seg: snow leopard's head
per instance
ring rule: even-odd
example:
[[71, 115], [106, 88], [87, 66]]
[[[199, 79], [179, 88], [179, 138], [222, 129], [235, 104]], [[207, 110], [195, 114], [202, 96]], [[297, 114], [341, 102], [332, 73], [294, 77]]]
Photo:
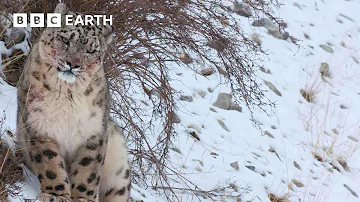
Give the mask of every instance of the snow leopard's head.
[[61, 13], [62, 17], [62, 26], [58, 28], [46, 28], [40, 37], [39, 46], [40, 55], [41, 59], [46, 61], [53, 67], [57, 69], [58, 73], [58, 77], [70, 83], [75, 82], [79, 75], [86, 73], [93, 73], [98, 71], [102, 66], [103, 61], [107, 46], [111, 41], [112, 27], [107, 25], [90, 25], [86, 26], [76, 25], [77, 26], [71, 25], [65, 26], [65, 15], [73, 15], [73, 20], [78, 16], [84, 16], [83, 14], [71, 12], [64, 3], [59, 3], [55, 9], [55, 13]]

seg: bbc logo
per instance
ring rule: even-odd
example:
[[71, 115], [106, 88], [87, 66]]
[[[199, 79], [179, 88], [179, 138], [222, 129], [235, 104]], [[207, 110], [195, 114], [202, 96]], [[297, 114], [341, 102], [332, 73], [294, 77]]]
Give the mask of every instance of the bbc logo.
[[[84, 16], [79, 15], [75, 17], [76, 16], [70, 15], [65, 15], [65, 25], [67, 26], [72, 25], [76, 26], [77, 25], [87, 26], [96, 24], [97, 25], [104, 25], [108, 24], [112, 26], [112, 16], [111, 14], [108, 18], [106, 15], [82, 15]], [[45, 25], [45, 20], [46, 20], [46, 27], [61, 27], [62, 24], [61, 19], [62, 21], [61, 14], [57, 13], [50, 13], [46, 14], [46, 19], [45, 18], [45, 15], [42, 13], [32, 13], [29, 15], [30, 23], [30, 27], [44, 27]], [[13, 27], [27, 27], [28, 25], [28, 17], [27, 13], [14, 13], [13, 16]]]
[[[43, 13], [31, 13], [29, 17], [30, 17], [30, 27], [44, 27], [45, 25], [45, 17]], [[28, 23], [28, 17], [27, 13], [14, 13], [13, 16], [13, 26], [16, 27], [27, 27]], [[47, 27], [61, 27], [61, 14], [57, 13], [48, 13], [47, 16]]]

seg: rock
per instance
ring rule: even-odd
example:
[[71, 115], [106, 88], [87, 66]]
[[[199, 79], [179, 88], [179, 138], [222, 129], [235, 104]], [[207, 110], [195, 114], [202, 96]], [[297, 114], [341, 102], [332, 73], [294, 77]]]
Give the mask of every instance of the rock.
[[321, 66], [319, 72], [320, 70], [321, 76], [322, 77], [329, 77], [330, 79], [331, 73], [330, 75], [329, 67], [328, 63], [324, 62], [325, 63], [321, 63]]
[[227, 75], [227, 74], [226, 70], [222, 69], [224, 68], [218, 67], [217, 68], [218, 72], [223, 75]]
[[234, 6], [234, 12], [241, 16], [246, 17], [251, 17], [252, 15], [251, 9], [249, 5], [244, 4], [240, 3], [235, 3]]
[[354, 56], [351, 56], [354, 62], [358, 64], [360, 64], [359, 60]]
[[294, 2], [293, 5], [298, 8], [302, 10], [301, 6], [296, 2]]
[[188, 54], [183, 53], [182, 55], [181, 53], [179, 59], [185, 64], [189, 64], [193, 62], [193, 59], [191, 58], [190, 57]]
[[194, 129], [196, 132], [201, 133], [201, 131], [200, 127], [199, 127], [194, 124], [191, 124], [187, 126], [187, 128], [192, 129]]
[[266, 130], [266, 131], [263, 133], [269, 137], [274, 139], [274, 137], [270, 132]]
[[265, 85], [267, 85], [269, 89], [273, 91], [273, 92], [279, 96], [282, 96], [280, 92], [271, 82], [265, 81], [265, 83], [264, 81]]
[[213, 91], [213, 89], [209, 87], [207, 88], [208, 92], [212, 93]]
[[213, 105], [219, 108], [227, 110], [229, 109], [231, 103], [232, 95], [227, 93], [219, 93], [217, 100]]
[[308, 34], [304, 33], [304, 37], [309, 40], [310, 38], [310, 36]]
[[173, 150], [173, 151], [178, 153], [181, 154], [182, 154], [180, 150], [179, 149], [174, 147], [170, 147], [169, 149]]
[[203, 98], [206, 96], [206, 92], [201, 90], [200, 89], [197, 93]]
[[244, 166], [247, 168], [253, 171], [255, 171], [255, 166]]
[[229, 129], [228, 129], [223, 121], [219, 119], [218, 122], [221, 127], [228, 132], [229, 132]]
[[174, 113], [172, 113], [171, 118], [174, 124], [175, 123], [180, 123], [181, 121], [178, 116]]
[[209, 76], [213, 74], [215, 72], [214, 69], [210, 68], [204, 68], [206, 69], [202, 69], [200, 72], [201, 75], [205, 76]]
[[289, 35], [289, 33], [287, 32], [283, 33], [277, 28], [268, 28], [268, 33], [274, 37], [278, 39], [284, 40], [288, 39]]
[[235, 170], [239, 170], [239, 168], [238, 161], [234, 161], [236, 162], [230, 163], [230, 166], [234, 168]]
[[352, 190], [348, 185], [344, 184], [343, 186], [354, 196], [357, 198], [358, 198], [358, 196], [355, 191]]
[[334, 52], [332, 48], [329, 46], [324, 44], [320, 44], [322, 45], [319, 45], [323, 50], [329, 53], [333, 53]]
[[194, 131], [190, 131], [189, 133], [192, 137], [198, 141], [200, 141], [200, 139], [196, 132]]
[[193, 97], [191, 96], [181, 95], [180, 98], [180, 100], [184, 101], [191, 102], [193, 101]]
[[295, 161], [293, 162], [294, 166], [295, 167], [300, 170], [301, 170], [301, 168], [299, 164]]
[[251, 40], [259, 46], [261, 45], [261, 40], [259, 34], [255, 33], [252, 33], [251, 36]]
[[304, 187], [304, 184], [301, 182], [295, 179], [292, 179], [292, 182], [298, 187]]
[[283, 33], [271, 20], [266, 18], [262, 18], [262, 19], [257, 20], [252, 23], [253, 26], [258, 27], [263, 27], [267, 29], [269, 34], [275, 37], [275, 38], [284, 40], [288, 39], [289, 35], [289, 33], [287, 32]]
[[242, 107], [240, 105], [235, 103], [231, 103], [229, 107], [229, 110], [235, 110], [241, 112], [242, 112]]
[[210, 111], [217, 113], [217, 112], [214, 108], [210, 108]]
[[264, 27], [268, 29], [271, 28], [278, 28], [275, 25], [270, 19], [266, 18], [262, 18], [258, 20], [255, 20], [252, 24], [252, 26], [259, 27]]
[[10, 34], [9, 36], [5, 36], [5, 44], [8, 48], [9, 47], [16, 44], [20, 43], [24, 41], [26, 35], [25, 33], [25, 29], [21, 28], [16, 28], [16, 27], [11, 29]]

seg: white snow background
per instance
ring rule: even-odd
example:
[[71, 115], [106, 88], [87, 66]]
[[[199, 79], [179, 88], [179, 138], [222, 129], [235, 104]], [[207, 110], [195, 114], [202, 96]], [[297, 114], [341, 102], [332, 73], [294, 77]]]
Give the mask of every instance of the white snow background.
[[[250, 34], [254, 32], [259, 33], [263, 48], [268, 52], [263, 63], [265, 69], [271, 72], [257, 71], [258, 81], [269, 81], [281, 92], [281, 96], [277, 95], [264, 84], [263, 88], [268, 90], [266, 96], [277, 104], [268, 117], [262, 110], [254, 109], [254, 118], [260, 123], [264, 133], [253, 127], [250, 114], [244, 103], [240, 103], [242, 107], [242, 112], [220, 109], [212, 105], [216, 100], [219, 92], [231, 92], [228, 86], [219, 84], [222, 80], [219, 72], [207, 77], [195, 74], [185, 67], [172, 66], [172, 87], [184, 95], [190, 95], [194, 98], [192, 102], [179, 101], [180, 109], [177, 114], [181, 121], [176, 127], [178, 135], [174, 139], [174, 148], [170, 154], [170, 164], [176, 169], [203, 190], [211, 190], [219, 186], [230, 187], [222, 191], [223, 197], [215, 197], [217, 201], [236, 201], [237, 195], [244, 201], [269, 202], [268, 194], [287, 197], [291, 201], [335, 202], [348, 201], [360, 201], [360, 171], [359, 146], [360, 130], [359, 126], [360, 116], [360, 0], [308, 0], [300, 1], [286, 0], [280, 10], [274, 10], [276, 16], [280, 16], [287, 24], [287, 31], [299, 40], [299, 48], [287, 40], [279, 40], [268, 34], [266, 29], [251, 26], [252, 21], [244, 17], [235, 16], [241, 20], [243, 30]], [[4, 111], [6, 118], [3, 128], [15, 132], [16, 116], [16, 89], [0, 80], [0, 112]], [[141, 199], [146, 202], [165, 201], [164, 196], [149, 188], [145, 190], [133, 184], [132, 195], [135, 199]], [[34, 199], [39, 191], [38, 180], [30, 176], [29, 182], [24, 187], [21, 196], [11, 199], [11, 201], [23, 201], [23, 199]], [[208, 198], [200, 196], [191, 196], [179, 190], [178, 196], [181, 201], [213, 201]], [[311, 104], [303, 98], [300, 92], [302, 89], [315, 94], [315, 101]], [[328, 63], [331, 76], [322, 78], [319, 70], [323, 62]], [[198, 128], [199, 142], [189, 135], [188, 125]], [[326, 52], [320, 47], [321, 43], [333, 48], [333, 53]], [[0, 53], [10, 53], [0, 41]], [[175, 187], [185, 187], [180, 182], [171, 184]], [[348, 171], [339, 162], [347, 162]], [[227, 131], [219, 123], [220, 119], [226, 125]], [[229, 164], [238, 163], [238, 170]], [[207, 92], [203, 98], [199, 92]], [[214, 92], [208, 92], [209, 87]]]

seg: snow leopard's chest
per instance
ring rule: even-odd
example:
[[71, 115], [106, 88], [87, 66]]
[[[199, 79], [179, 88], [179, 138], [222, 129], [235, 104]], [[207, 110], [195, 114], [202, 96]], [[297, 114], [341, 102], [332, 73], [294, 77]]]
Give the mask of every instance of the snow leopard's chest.
[[83, 92], [75, 91], [69, 88], [64, 88], [59, 91], [41, 93], [32, 103], [27, 106], [29, 111], [28, 121], [37, 132], [55, 139], [58, 143], [63, 154], [64, 155], [70, 155], [76, 152], [77, 148], [87, 140], [90, 136], [102, 134], [104, 129], [103, 127], [104, 115], [105, 111], [103, 106], [99, 106], [99, 101], [106, 103], [105, 100], [100, 100], [99, 94], [95, 94], [86, 96]]

